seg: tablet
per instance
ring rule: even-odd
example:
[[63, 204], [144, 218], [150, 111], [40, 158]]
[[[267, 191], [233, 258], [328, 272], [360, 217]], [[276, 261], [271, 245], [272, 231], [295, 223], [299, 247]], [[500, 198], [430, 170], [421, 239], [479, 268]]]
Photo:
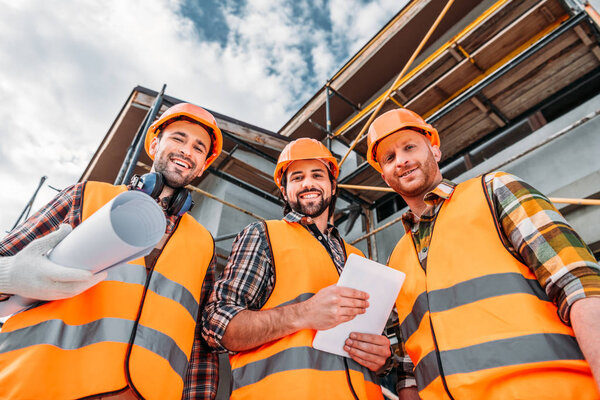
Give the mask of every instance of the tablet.
[[346, 340], [351, 332], [378, 334], [382, 333], [405, 278], [405, 273], [357, 255], [351, 254], [348, 258], [338, 281], [337, 285], [356, 289], [366, 292], [370, 295], [369, 300], [369, 306], [364, 314], [357, 315], [354, 319], [327, 330], [318, 331], [313, 341], [313, 348], [343, 356], [350, 357], [343, 347]]

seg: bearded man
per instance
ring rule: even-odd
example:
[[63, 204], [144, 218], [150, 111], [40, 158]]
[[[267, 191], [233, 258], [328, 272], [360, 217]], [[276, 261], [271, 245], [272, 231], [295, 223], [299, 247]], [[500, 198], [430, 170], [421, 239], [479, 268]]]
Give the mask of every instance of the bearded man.
[[336, 229], [329, 221], [334, 211], [337, 192], [336, 180], [339, 173], [337, 161], [323, 144], [313, 139], [302, 138], [288, 144], [279, 157], [274, 176], [285, 202], [283, 220], [262, 221], [248, 225], [237, 237], [223, 275], [217, 282], [206, 309], [203, 335], [209, 344], [217, 350], [229, 352], [233, 377], [232, 398], [262, 399], [268, 398], [305, 399], [325, 398], [338, 399], [382, 399], [381, 389], [377, 383], [376, 372], [383, 366], [390, 355], [389, 340], [383, 335], [352, 333], [344, 348], [351, 356], [352, 360], [311, 348], [316, 330], [325, 330], [352, 319], [368, 307], [368, 293], [335, 285], [348, 255], [352, 253], [362, 255], [359, 250], [344, 242]]

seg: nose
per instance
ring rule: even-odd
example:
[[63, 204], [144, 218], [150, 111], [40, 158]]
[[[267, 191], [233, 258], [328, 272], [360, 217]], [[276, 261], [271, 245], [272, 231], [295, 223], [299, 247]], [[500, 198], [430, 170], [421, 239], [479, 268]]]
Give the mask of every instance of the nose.
[[191, 142], [189, 141], [186, 143], [182, 144], [179, 148], [179, 152], [184, 155], [184, 156], [189, 157], [191, 156], [192, 152], [193, 143], [189, 143]]
[[396, 168], [399, 169], [403, 168], [408, 162], [409, 161], [407, 157], [400, 153], [396, 153], [394, 161], [395, 165]]

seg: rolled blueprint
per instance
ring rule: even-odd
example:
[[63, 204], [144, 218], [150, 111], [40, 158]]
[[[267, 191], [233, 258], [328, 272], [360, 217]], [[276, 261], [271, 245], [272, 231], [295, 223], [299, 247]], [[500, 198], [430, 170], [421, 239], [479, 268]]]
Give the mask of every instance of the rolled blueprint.
[[[166, 220], [160, 206], [147, 194], [137, 191], [128, 191], [120, 194], [113, 199], [80, 224], [55, 247], [49, 254], [49, 259], [58, 264], [69, 267], [85, 269], [96, 273], [116, 265], [142, 257], [150, 253], [163, 236], [166, 228]], [[37, 300], [13, 296], [8, 300], [0, 304], [0, 318], [22, 310], [37, 302]]]

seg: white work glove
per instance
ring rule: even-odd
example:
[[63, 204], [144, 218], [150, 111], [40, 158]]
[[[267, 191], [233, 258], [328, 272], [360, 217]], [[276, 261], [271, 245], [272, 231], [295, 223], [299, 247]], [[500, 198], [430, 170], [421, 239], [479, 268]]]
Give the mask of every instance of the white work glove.
[[53, 300], [69, 298], [81, 293], [105, 279], [107, 274], [105, 271], [95, 275], [86, 270], [61, 266], [50, 261], [46, 256], [49, 250], [53, 248], [72, 231], [71, 225], [63, 224], [58, 230], [31, 242], [14, 256], [0, 257], [0, 293], [14, 294], [29, 298], [41, 300]]

